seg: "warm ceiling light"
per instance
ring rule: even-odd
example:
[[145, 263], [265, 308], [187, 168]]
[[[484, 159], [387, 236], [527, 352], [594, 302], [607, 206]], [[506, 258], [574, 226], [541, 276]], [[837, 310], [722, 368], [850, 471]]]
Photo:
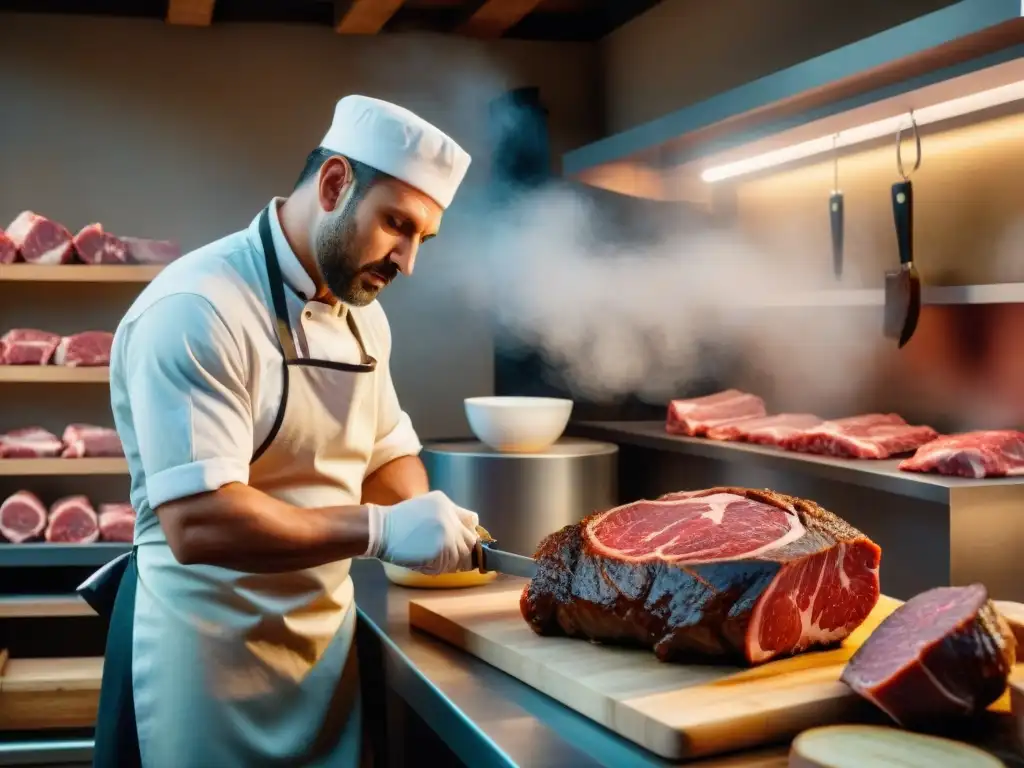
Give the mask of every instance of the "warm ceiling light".
[[[714, 182], [774, 167], [828, 152], [834, 149], [858, 144], [889, 135], [893, 136], [901, 129], [905, 131], [911, 127], [909, 112], [888, 118], [741, 160], [709, 168], [702, 172], [701, 177], [705, 182]], [[914, 121], [921, 126], [972, 113], [1024, 99], [1024, 80], [918, 109], [913, 111]]]

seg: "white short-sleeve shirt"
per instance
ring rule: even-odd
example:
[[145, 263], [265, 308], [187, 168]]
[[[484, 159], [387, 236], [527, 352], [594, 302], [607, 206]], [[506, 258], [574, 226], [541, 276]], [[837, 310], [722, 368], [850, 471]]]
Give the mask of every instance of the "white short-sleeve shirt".
[[[272, 305], [256, 218], [247, 230], [240, 231], [183, 256], [164, 269], [137, 298], [117, 327], [111, 358], [111, 401], [116, 428], [124, 446], [132, 481], [131, 500], [137, 512], [136, 543], [146, 540], [146, 533], [159, 526], [152, 510], [168, 502], [215, 489], [232, 482], [247, 482], [252, 455], [270, 433], [282, 396], [282, 359], [272, 321]], [[360, 348], [344, 317], [349, 308], [306, 300], [316, 289], [283, 234], [277, 212], [280, 197], [270, 204], [270, 225], [286, 289], [289, 316], [299, 357], [360, 363]], [[376, 444], [366, 474], [401, 456], [417, 455], [422, 447], [407, 414], [401, 409], [389, 371], [391, 340], [389, 324], [381, 306], [375, 302], [358, 310], [359, 331], [378, 364], [379, 403]]]

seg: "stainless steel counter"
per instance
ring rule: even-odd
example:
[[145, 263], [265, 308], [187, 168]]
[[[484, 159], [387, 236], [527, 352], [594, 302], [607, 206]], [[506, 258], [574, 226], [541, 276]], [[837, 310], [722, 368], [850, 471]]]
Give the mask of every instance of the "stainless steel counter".
[[[411, 597], [425, 595], [424, 591], [397, 587], [387, 581], [377, 561], [358, 561], [352, 565], [361, 620], [382, 645], [387, 684], [435, 731], [462, 762], [473, 768], [521, 766], [525, 768], [637, 768], [673, 764], [625, 740], [486, 663], [408, 626], [408, 603]], [[700, 768], [773, 768], [787, 765], [785, 746], [736, 756], [687, 763]]]

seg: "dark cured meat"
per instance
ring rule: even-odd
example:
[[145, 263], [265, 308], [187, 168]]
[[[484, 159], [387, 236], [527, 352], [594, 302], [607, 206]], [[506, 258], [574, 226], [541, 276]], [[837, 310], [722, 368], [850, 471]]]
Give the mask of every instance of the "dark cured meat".
[[700, 491], [669, 494], [655, 501], [640, 501], [596, 514], [546, 537], [537, 553], [538, 573], [524, 589], [519, 606], [526, 621], [539, 635], [563, 635], [652, 648], [660, 660], [693, 656], [722, 657], [751, 664], [839, 642], [863, 622], [878, 601], [880, 548], [859, 531], [815, 503], [769, 491], [721, 487]]
[[841, 676], [841, 680], [905, 727], [933, 727], [944, 719], [979, 713], [1002, 695], [1016, 657], [1016, 641], [1008, 625], [992, 604], [983, 585], [976, 584], [964, 587], [942, 587], [929, 590], [912, 598], [886, 618], [849, 661]]

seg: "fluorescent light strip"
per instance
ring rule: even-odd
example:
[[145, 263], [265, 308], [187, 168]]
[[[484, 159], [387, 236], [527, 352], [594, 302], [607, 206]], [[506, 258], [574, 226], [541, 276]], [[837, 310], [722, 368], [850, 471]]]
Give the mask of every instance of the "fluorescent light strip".
[[[840, 148], [895, 134], [901, 128], [905, 131], [911, 127], [910, 116], [908, 112], [885, 119], [737, 161], [709, 168], [702, 172], [701, 177], [705, 182], [715, 182], [763, 170], [828, 152]], [[914, 118], [918, 125], [922, 126], [1024, 99], [1024, 80], [914, 110]]]

